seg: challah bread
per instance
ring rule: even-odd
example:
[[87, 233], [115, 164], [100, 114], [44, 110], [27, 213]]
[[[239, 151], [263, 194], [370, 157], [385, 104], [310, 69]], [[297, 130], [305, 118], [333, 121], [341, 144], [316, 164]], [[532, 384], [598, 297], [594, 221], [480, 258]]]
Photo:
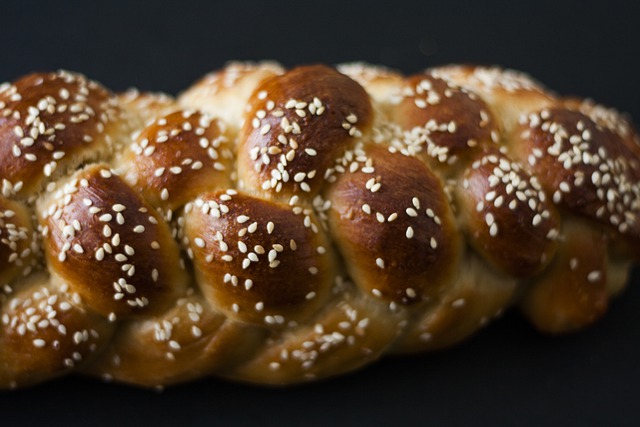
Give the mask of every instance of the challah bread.
[[441, 349], [461, 341], [514, 305], [543, 333], [567, 333], [587, 326], [604, 315], [610, 298], [623, 290], [631, 264], [640, 256], [640, 140], [626, 117], [591, 101], [558, 96], [524, 74], [495, 67], [444, 66], [407, 77], [387, 68], [355, 63], [330, 67], [315, 65], [287, 69], [273, 62], [232, 64], [203, 78], [176, 99], [166, 94], [130, 92], [116, 94], [75, 72], [37, 73], [0, 86], [0, 389], [25, 386], [74, 371], [153, 388], [210, 375], [263, 384], [289, 384], [337, 375], [363, 366], [384, 355]]

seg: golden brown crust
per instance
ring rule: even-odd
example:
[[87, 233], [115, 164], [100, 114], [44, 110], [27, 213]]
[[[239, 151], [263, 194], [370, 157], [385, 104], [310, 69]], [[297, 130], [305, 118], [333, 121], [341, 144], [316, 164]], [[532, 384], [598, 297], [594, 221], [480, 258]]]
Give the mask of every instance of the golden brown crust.
[[249, 101], [250, 108], [245, 116], [245, 123], [240, 135], [240, 145], [238, 151], [238, 165], [239, 175], [245, 188], [259, 192], [282, 193], [284, 197], [297, 194], [312, 196], [319, 191], [325, 176], [325, 172], [344, 151], [349, 148], [353, 141], [367, 131], [372, 121], [372, 110], [368, 95], [356, 82], [332, 69], [324, 66], [308, 66], [296, 68], [282, 75], [265, 80], [256, 88]]
[[456, 187], [456, 197], [459, 207], [461, 228], [465, 231], [472, 246], [495, 267], [507, 274], [518, 277], [530, 276], [539, 272], [550, 262], [554, 255], [560, 226], [559, 216], [555, 207], [551, 204], [536, 177], [531, 176], [516, 163], [495, 149], [480, 154], [466, 171]]
[[394, 345], [393, 352], [398, 353], [411, 353], [438, 350], [457, 344], [501, 315], [506, 307], [514, 301], [518, 291], [518, 284], [515, 278], [496, 273], [484, 260], [472, 253], [468, 253], [463, 256], [462, 264], [464, 268], [459, 269], [456, 279], [442, 297], [434, 301], [414, 318], [403, 335]]
[[385, 148], [374, 146], [368, 148], [362, 163], [357, 170], [339, 175], [324, 197], [332, 204], [328, 214], [331, 232], [344, 259], [348, 261], [346, 268], [357, 285], [372, 295], [403, 304], [411, 304], [433, 298], [448, 285], [457, 263], [460, 243], [456, 236], [453, 216], [439, 179], [419, 160], [396, 153], [390, 153]]
[[392, 120], [408, 131], [407, 136], [412, 144], [424, 144], [424, 150], [436, 166], [453, 165], [459, 160], [467, 161], [475, 153], [499, 142], [499, 136], [496, 123], [486, 103], [476, 95], [460, 86], [425, 73], [409, 77], [400, 92], [401, 100], [394, 110]]
[[196, 109], [221, 119], [228, 123], [233, 134], [237, 133], [242, 124], [242, 119], [249, 98], [258, 84], [265, 79], [282, 74], [284, 70], [280, 64], [270, 61], [258, 62], [260, 63], [242, 62], [230, 62], [222, 70], [210, 73], [205, 76], [178, 97], [178, 101], [181, 107], [187, 109]]
[[458, 85], [480, 96], [490, 105], [491, 111], [498, 122], [500, 129], [504, 132], [509, 132], [518, 122], [519, 118], [522, 113], [554, 105], [556, 101], [552, 94], [547, 91], [545, 87], [528, 75], [518, 71], [492, 66], [452, 65], [433, 68], [429, 70], [432, 75]]
[[640, 182], [632, 164], [637, 164], [637, 156], [624, 142], [620, 135], [595, 123], [583, 113], [562, 108], [543, 109], [529, 114], [522, 125], [520, 146], [524, 156], [528, 159], [529, 166], [540, 178], [541, 183], [555, 203], [577, 214], [585, 216], [606, 225], [637, 242], [640, 237]]
[[0, 92], [0, 178], [3, 182], [3, 195], [10, 196], [14, 194], [29, 195], [37, 191], [52, 177], [87, 160], [103, 157], [110, 151], [113, 140], [120, 137], [122, 124], [118, 120], [119, 111], [113, 95], [97, 83], [88, 80], [82, 75], [62, 71], [55, 73], [38, 73], [25, 76]]
[[402, 74], [394, 70], [380, 66], [374, 66], [369, 64], [358, 62], [341, 64], [336, 67], [339, 72], [349, 77], [357, 82], [362, 86], [381, 109], [386, 112], [392, 109], [390, 104], [397, 103], [396, 99], [399, 88], [403, 85], [404, 81]]
[[0, 302], [3, 301], [3, 293], [8, 294], [12, 291], [11, 283], [17, 276], [28, 276], [37, 264], [40, 253], [38, 242], [38, 234], [34, 229], [32, 222], [32, 215], [29, 209], [22, 203], [10, 200], [0, 196], [0, 283], [4, 285], [0, 292]]
[[90, 373], [101, 375], [106, 381], [119, 381], [152, 387], [161, 386], [209, 375], [215, 371], [225, 372], [229, 365], [236, 364], [249, 356], [264, 340], [264, 331], [227, 319], [224, 315], [214, 312], [202, 297], [196, 294], [178, 299], [174, 306], [160, 315], [149, 318], [131, 321], [121, 325], [117, 335], [109, 347], [89, 368]]
[[[135, 133], [145, 127], [149, 122], [154, 120], [159, 117], [167, 115], [179, 109], [179, 107], [175, 99], [167, 94], [161, 93], [141, 92], [133, 88], [121, 93], [117, 94], [117, 102], [123, 113], [124, 118], [128, 121], [130, 129]], [[128, 139], [124, 139], [123, 143], [129, 143]]]
[[157, 312], [171, 304], [182, 291], [186, 283], [186, 274], [180, 266], [178, 250], [168, 227], [154, 209], [134, 192], [130, 187], [103, 165], [94, 165], [81, 170], [69, 179], [60, 183], [60, 189], [50, 195], [40, 208], [40, 219], [42, 226], [46, 259], [52, 271], [67, 282], [72, 290], [78, 293], [91, 308], [105, 317], [139, 315]]
[[594, 322], [604, 314], [608, 305], [607, 290], [607, 273], [606, 236], [601, 230], [591, 228], [576, 218], [566, 223], [557, 256], [544, 274], [535, 280], [521, 300], [522, 311], [539, 330], [554, 334], [576, 331]]
[[196, 198], [199, 193], [218, 188], [229, 188], [231, 184], [231, 172], [233, 165], [233, 154], [230, 148], [229, 140], [217, 120], [198, 112], [188, 111], [177, 111], [166, 116], [159, 117], [140, 132], [133, 143], [128, 146], [118, 164], [124, 178], [132, 187], [137, 188], [151, 205], [160, 206], [166, 209], [175, 209]]
[[290, 321], [304, 320], [325, 302], [330, 292], [334, 273], [333, 261], [328, 242], [323, 232], [318, 228], [315, 216], [310, 210], [267, 201], [230, 190], [225, 192], [207, 193], [186, 208], [185, 229], [189, 253], [193, 257], [196, 272], [202, 291], [214, 307], [236, 320], [264, 325], [283, 325]]
[[69, 293], [65, 284], [52, 284], [46, 275], [39, 273], [29, 278], [23, 285], [23, 289], [11, 297], [4, 305], [0, 325], [0, 384], [12, 387], [22, 386], [66, 373], [84, 364], [101, 351], [110, 340], [115, 328], [103, 317], [87, 309], [77, 294]]
[[161, 94], [130, 92], [116, 96], [82, 76], [65, 72], [32, 75], [0, 87], [0, 222], [0, 388], [30, 384], [76, 370], [116, 381], [159, 387], [208, 375], [269, 384], [288, 384], [321, 378], [356, 369], [388, 352], [403, 353], [441, 349], [461, 341], [515, 304], [541, 332], [564, 333], [587, 326], [602, 316], [611, 297], [623, 290], [633, 258], [640, 259], [640, 138], [627, 117], [593, 102], [555, 96], [525, 74], [493, 67], [447, 65], [405, 78], [398, 72], [362, 64], [300, 67], [287, 71], [275, 63], [234, 63], [202, 79], [176, 99]]
[[403, 314], [391, 311], [386, 306], [363, 294], [358, 295], [348, 290], [343, 298], [327, 306], [318, 316], [313, 324], [302, 325], [268, 341], [262, 351], [256, 357], [237, 369], [223, 375], [233, 379], [277, 385], [282, 385], [331, 376], [356, 369], [376, 359], [402, 331], [407, 319]]

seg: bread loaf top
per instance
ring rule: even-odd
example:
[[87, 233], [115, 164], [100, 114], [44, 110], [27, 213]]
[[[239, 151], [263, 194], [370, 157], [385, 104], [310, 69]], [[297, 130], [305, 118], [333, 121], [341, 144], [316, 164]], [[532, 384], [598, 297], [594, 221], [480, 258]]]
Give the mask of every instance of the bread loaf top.
[[275, 62], [233, 63], [204, 77], [179, 96], [132, 92], [116, 94], [81, 75], [69, 72], [35, 73], [0, 86], [0, 286], [0, 388], [27, 385], [75, 371], [147, 386], [159, 386], [210, 375], [268, 384], [287, 384], [335, 375], [358, 368], [388, 352], [404, 353], [439, 349], [461, 341], [508, 308], [516, 305], [543, 333], [568, 333], [594, 323], [606, 310], [609, 298], [624, 288], [630, 264], [640, 256], [640, 139], [626, 116], [590, 101], [559, 96], [523, 73], [494, 67], [448, 65], [407, 77], [387, 68], [357, 63], [336, 66], [310, 65], [287, 70]]

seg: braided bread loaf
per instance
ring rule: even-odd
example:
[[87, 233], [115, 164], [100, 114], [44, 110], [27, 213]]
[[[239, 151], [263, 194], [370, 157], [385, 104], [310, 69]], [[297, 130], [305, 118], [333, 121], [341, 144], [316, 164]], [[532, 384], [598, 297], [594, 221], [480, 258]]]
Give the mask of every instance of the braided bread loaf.
[[211, 374], [251, 382], [287, 385], [353, 370], [387, 353], [419, 352], [448, 347], [466, 337], [515, 304], [539, 330], [553, 334], [577, 330], [597, 320], [606, 310], [608, 299], [623, 289], [631, 262], [640, 256], [640, 140], [624, 116], [592, 102], [558, 97], [524, 74], [497, 68], [461, 66], [438, 67], [408, 78], [387, 69], [360, 64], [300, 67], [287, 71], [275, 63], [233, 64], [205, 77], [175, 100], [167, 95], [131, 92], [117, 95], [80, 75], [66, 72], [32, 74], [0, 87], [0, 286], [0, 388], [23, 386], [75, 371], [146, 386], [160, 386]]

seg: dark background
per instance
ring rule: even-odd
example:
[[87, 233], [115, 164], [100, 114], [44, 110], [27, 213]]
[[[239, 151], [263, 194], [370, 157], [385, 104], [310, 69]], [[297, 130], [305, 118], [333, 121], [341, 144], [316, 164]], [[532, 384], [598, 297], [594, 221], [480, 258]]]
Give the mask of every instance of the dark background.
[[[11, 80], [30, 71], [63, 68], [80, 71], [117, 91], [132, 86], [175, 94], [208, 71], [221, 67], [228, 60], [276, 59], [287, 65], [315, 62], [335, 63], [356, 60], [385, 64], [411, 74], [432, 65], [456, 62], [499, 64], [526, 71], [560, 93], [588, 96], [627, 112], [640, 122], [640, 22], [640, 9], [635, 1], [559, 1], [498, 2], [460, 1], [386, 2], [362, 1], [268, 2], [251, 1], [199, 2], [182, 0], [174, 2], [125, 3], [0, 1], [0, 81]], [[640, 269], [635, 270], [626, 293], [612, 303], [609, 313], [598, 324], [581, 333], [558, 338], [540, 336], [513, 312], [457, 348], [433, 354], [387, 359], [352, 375], [313, 384], [286, 389], [261, 388], [209, 379], [171, 388], [160, 393], [73, 377], [15, 392], [0, 392], [0, 425], [194, 425], [431, 425], [640, 425]]]

